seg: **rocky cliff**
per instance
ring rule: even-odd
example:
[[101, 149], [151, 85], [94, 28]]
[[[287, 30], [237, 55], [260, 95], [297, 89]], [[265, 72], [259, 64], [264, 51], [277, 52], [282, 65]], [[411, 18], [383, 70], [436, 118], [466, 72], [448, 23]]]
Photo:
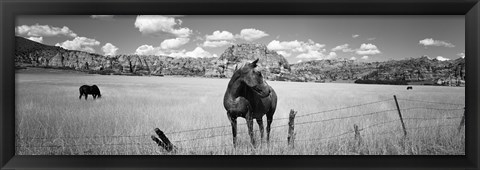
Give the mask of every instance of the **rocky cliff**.
[[351, 80], [393, 81], [416, 82], [425, 82], [425, 84], [435, 84], [440, 81], [453, 81], [457, 83], [465, 81], [465, 58], [459, 58], [455, 60], [445, 61], [440, 61], [436, 59], [432, 59], [426, 56], [402, 60], [394, 60], [383, 62], [373, 62], [369, 63], [343, 59], [333, 60], [318, 60], [298, 63], [291, 65], [292, 74], [297, 75], [299, 81], [322, 81]]
[[236, 67], [240, 64], [246, 62], [250, 62], [258, 58], [259, 60], [258, 65], [264, 76], [268, 79], [272, 80], [276, 76], [283, 72], [290, 72], [290, 67], [288, 61], [282, 56], [278, 54], [274, 51], [268, 50], [266, 46], [261, 44], [237, 44], [229, 47], [224, 51], [218, 59], [216, 67], [222, 68], [221, 75], [227, 77], [231, 77]]

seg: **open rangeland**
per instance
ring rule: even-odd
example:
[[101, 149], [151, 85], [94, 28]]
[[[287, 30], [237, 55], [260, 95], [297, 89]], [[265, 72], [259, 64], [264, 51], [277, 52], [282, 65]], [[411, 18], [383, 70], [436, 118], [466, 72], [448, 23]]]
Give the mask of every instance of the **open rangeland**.
[[[233, 149], [231, 130], [222, 101], [229, 79], [180, 77], [146, 77], [93, 75], [69, 71], [34, 69], [30, 68], [16, 73], [16, 152], [20, 155], [147, 155], [170, 154], [257, 154], [278, 155], [289, 154], [312, 155], [354, 155], [358, 154], [381, 155], [441, 155], [448, 154], [461, 155], [465, 154], [465, 140], [464, 129], [457, 131], [464, 111], [465, 95], [465, 87], [413, 86], [413, 90], [407, 90], [406, 86], [345, 84], [331, 83], [268, 82], [275, 90], [278, 96], [278, 104], [274, 117], [270, 143], [263, 142], [254, 147], [251, 146], [244, 118], [238, 118], [238, 147]], [[177, 148], [176, 152], [167, 153], [153, 142], [150, 136], [156, 134], [153, 130], [157, 127], [163, 131]], [[86, 102], [83, 98], [79, 100], [79, 87], [84, 84], [92, 85], [96, 84], [101, 90], [102, 98], [94, 100], [91, 94]], [[296, 140], [293, 148], [287, 145], [288, 117], [291, 109], [297, 111], [295, 122]], [[407, 133], [405, 138], [393, 96], [397, 96]], [[260, 140], [258, 129], [258, 125], [254, 122], [256, 141]], [[359, 127], [360, 137], [355, 139], [354, 124]]]

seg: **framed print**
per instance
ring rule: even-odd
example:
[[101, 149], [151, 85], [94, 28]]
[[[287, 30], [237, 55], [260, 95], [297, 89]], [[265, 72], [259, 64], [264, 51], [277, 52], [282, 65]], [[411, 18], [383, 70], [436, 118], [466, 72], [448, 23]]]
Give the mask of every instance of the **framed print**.
[[434, 168], [478, 169], [478, 48], [478, 1], [358, 1], [204, 1], [140, 1], [85, 2], [73, 0], [64, 2], [50, 1], [6, 1], [1, 3], [2, 15], [2, 70], [1, 165], [3, 169], [42, 168], [327, 168]]

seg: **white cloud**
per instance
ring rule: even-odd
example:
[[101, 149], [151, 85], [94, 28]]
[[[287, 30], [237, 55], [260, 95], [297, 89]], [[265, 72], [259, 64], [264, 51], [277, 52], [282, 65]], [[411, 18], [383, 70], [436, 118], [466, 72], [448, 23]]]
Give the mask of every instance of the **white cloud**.
[[369, 57], [370, 56], [365, 56], [361, 57], [361, 59], [367, 60]]
[[77, 34], [75, 33], [67, 27], [65, 26], [61, 28], [59, 27], [54, 27], [47, 25], [39, 25], [38, 23], [35, 25], [28, 26], [26, 25], [18, 26], [14, 29], [18, 35], [31, 36], [39, 37], [42, 36], [46, 37], [53, 36], [57, 36], [61, 35], [73, 37], [77, 37]]
[[331, 49], [331, 51], [340, 51], [340, 50], [344, 52], [354, 52], [359, 55], [371, 55], [380, 54], [381, 52], [376, 45], [368, 43], [369, 44], [362, 43], [364, 44], [361, 44], [360, 48], [356, 49], [347, 48], [349, 47], [349, 44], [347, 44], [339, 45]]
[[289, 53], [285, 51], [276, 51], [277, 53], [285, 57], [289, 57], [293, 54], [291, 53]]
[[206, 35], [206, 40], [211, 40], [215, 41], [224, 40], [234, 40], [234, 38], [235, 38], [233, 34], [227, 31], [220, 31], [216, 30], [218, 31], [214, 31], [212, 35]]
[[272, 40], [267, 46], [268, 49], [271, 50], [276, 50], [274, 51], [281, 50], [291, 50], [299, 48], [301, 48], [303, 42], [295, 40], [293, 41], [283, 41], [281, 42], [276, 40]]
[[219, 57], [215, 54], [212, 55], [210, 52], [204, 50], [204, 49], [200, 47], [196, 47], [194, 50], [190, 51], [186, 51], [185, 49], [178, 51], [174, 51], [168, 54], [163, 54], [172, 57], [185, 57], [200, 58], [204, 58]]
[[326, 50], [322, 48], [326, 46], [323, 44], [315, 43], [314, 41], [309, 39], [308, 42], [298, 41], [299, 40], [289, 41], [282, 41], [282, 42], [275, 40], [271, 41], [267, 46], [268, 49], [271, 50], [279, 51], [298, 52], [317, 51], [324, 51]]
[[344, 45], [339, 45], [331, 49], [331, 51], [335, 51], [342, 50], [348, 48], [349, 44], [342, 44]]
[[370, 44], [361, 44], [361, 47], [355, 51], [359, 55], [373, 55], [382, 53], [378, 50], [377, 46], [369, 43]]
[[314, 59], [318, 60], [327, 59], [331, 59], [336, 57], [337, 56], [335, 52], [331, 52], [327, 55], [324, 54], [325, 50], [318, 51], [316, 50], [309, 50], [308, 52], [299, 54], [296, 58], [301, 58]]
[[162, 54], [160, 55], [164, 55], [172, 57], [187, 57], [185, 53], [186, 53], [186, 51], [184, 48], [183, 50], [173, 51], [172, 51], [168, 54], [166, 54], [162, 52]]
[[30, 38], [26, 38], [28, 39], [36, 42], [41, 43], [43, 42], [43, 37], [28, 37]]
[[110, 43], [107, 43], [101, 48], [104, 53], [104, 55], [108, 56], [112, 56], [116, 55], [116, 53], [118, 49], [117, 47]]
[[189, 42], [190, 39], [188, 38], [176, 38], [174, 39], [167, 39], [163, 41], [160, 45], [161, 48], [164, 49], [172, 49], [177, 48], [183, 45], [184, 45]]
[[94, 39], [92, 39], [84, 37], [74, 37], [76, 38], [72, 40], [68, 40], [61, 43], [58, 43], [54, 46], [59, 46], [66, 49], [73, 50], [85, 51], [87, 52], [94, 53], [95, 51], [92, 46], [96, 46], [100, 45], [100, 42]]
[[437, 56], [436, 59], [440, 61], [447, 61], [451, 59], [440, 56]]
[[103, 20], [113, 19], [114, 15], [91, 15], [90, 17], [94, 19], [102, 19], [100, 20], [104, 19]]
[[140, 55], [161, 55], [173, 57], [185, 57], [202, 58], [219, 57], [215, 54], [212, 54], [209, 52], [200, 47], [196, 47], [194, 50], [190, 51], [186, 51], [185, 49], [179, 50], [162, 49], [161, 47], [154, 47], [150, 45], [142, 45], [136, 49], [135, 54]]
[[337, 57], [337, 54], [334, 52], [330, 52], [328, 56], [328, 58], [333, 58]]
[[193, 51], [190, 51], [185, 53], [187, 57], [200, 58], [206, 58], [215, 57], [212, 54], [207, 51], [206, 51], [200, 47], [196, 47]]
[[300, 41], [296, 40], [292, 41], [285, 41], [279, 42], [281, 41], [275, 40], [271, 41], [267, 46], [268, 50], [273, 50], [282, 55], [286, 57], [293, 55], [292, 53], [297, 53], [296, 57], [299, 58], [322, 59], [328, 59], [336, 57], [336, 53], [334, 52], [329, 53], [328, 55], [324, 54], [327, 50], [323, 48], [326, 46], [323, 44], [316, 43], [312, 40], [309, 39], [307, 42]]
[[307, 51], [309, 52], [299, 54], [298, 56], [297, 54], [297, 58], [301, 58], [314, 59], [323, 59], [324, 55], [325, 56], [322, 52], [318, 51]]
[[237, 34], [236, 37], [243, 39], [247, 41], [251, 41], [262, 38], [266, 36], [268, 36], [268, 34], [263, 31], [252, 28], [248, 28], [246, 29], [242, 29], [240, 33], [241, 34]]
[[354, 57], [351, 57], [350, 60], [356, 60], [358, 58]]
[[203, 44], [203, 47], [220, 47], [232, 44], [238, 39], [243, 39], [247, 41], [252, 41], [269, 35], [260, 30], [249, 28], [247, 29], [242, 29], [240, 33], [240, 34], [234, 35], [230, 32], [228, 31], [220, 31], [218, 30], [213, 32], [212, 35], [207, 35], [205, 36], [205, 40]]
[[331, 49], [331, 51], [337, 51], [342, 50], [344, 52], [351, 52], [355, 51], [353, 50], [349, 48], [348, 49], [349, 44], [342, 44], [344, 45], [339, 45]]
[[465, 53], [463, 51], [462, 53], [459, 53], [456, 55], [462, 58], [465, 58]]
[[176, 29], [171, 32], [178, 37], [187, 37], [193, 32], [188, 28], [179, 28], [181, 29]]
[[225, 31], [220, 31], [216, 30], [218, 31], [214, 31], [212, 35], [206, 35], [206, 40], [203, 44], [204, 47], [220, 47], [228, 45], [233, 44], [233, 41], [235, 41], [235, 37], [231, 32]]
[[138, 15], [135, 22], [135, 27], [139, 29], [139, 31], [145, 34], [162, 33], [167, 33], [175, 35], [177, 37], [189, 37], [192, 32], [193, 31], [188, 28], [174, 28], [181, 25], [182, 21], [173, 17], [168, 16], [156, 15]]
[[356, 34], [352, 34], [352, 38], [356, 38], [360, 36], [361, 35]]
[[192, 41], [204, 41], [202, 40], [206, 39], [201, 36], [195, 36], [195, 39]]
[[298, 60], [297, 63], [301, 63], [302, 61], [303, 60]]
[[158, 47], [156, 48], [150, 45], [142, 45], [140, 46], [136, 49], [135, 54], [140, 55], [160, 55], [160, 47]]
[[220, 47], [232, 44], [232, 42], [226, 41], [225, 40], [219, 41], [208, 41], [208, 40], [204, 42], [203, 45], [205, 47]]
[[420, 44], [424, 46], [439, 46], [448, 47], [452, 48], [450, 47], [455, 47], [454, 45], [448, 42], [440, 40], [435, 40], [431, 38], [425, 38], [427, 39], [420, 40], [419, 43]]

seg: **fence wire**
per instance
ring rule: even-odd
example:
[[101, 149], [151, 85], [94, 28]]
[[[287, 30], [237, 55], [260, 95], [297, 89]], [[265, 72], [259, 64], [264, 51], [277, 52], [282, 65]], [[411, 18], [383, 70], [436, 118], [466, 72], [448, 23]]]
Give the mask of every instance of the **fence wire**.
[[[92, 139], [101, 138], [105, 139], [126, 138], [132, 138], [149, 137], [153, 134], [142, 134], [138, 135], [115, 135], [77, 136], [49, 137], [17, 137], [17, 139], [24, 140], [34, 140], [41, 139], [46, 140], [51, 139]], [[153, 142], [143, 143], [136, 142], [130, 143], [123, 143], [97, 144], [93, 143], [83, 144], [57, 145], [18, 145], [15, 147], [40, 148], [63, 148], [68, 147], [91, 146], [111, 146], [134, 145], [149, 145], [156, 146], [157, 144]], [[351, 118], [369, 116], [382, 113], [397, 111], [397, 109], [390, 109], [367, 113], [349, 116], [338, 117], [313, 121], [307, 121], [295, 123], [295, 125], [301, 125], [347, 119]], [[393, 100], [391, 99], [388, 99], [344, 107], [305, 114], [296, 116], [296, 118], [310, 116], [319, 114], [353, 108], [385, 102]], [[170, 132], [166, 132], [167, 135], [203, 131], [231, 127], [231, 125], [223, 125], [219, 126], [209, 127], [204, 128], [185, 130]], [[356, 132], [354, 130], [349, 130], [336, 135], [320, 138], [297, 139], [294, 141], [319, 141], [342, 137]], [[232, 135], [232, 132], [223, 133], [189, 139], [177, 140], [171, 141], [174, 143], [179, 143], [214, 138], [223, 136]], [[432, 120], [439, 120], [458, 119], [463, 117], [455, 116], [453, 117], [406, 117], [402, 120], [421, 120], [425, 121]], [[464, 110], [464, 108], [448, 108], [416, 107], [400, 109], [402, 111], [423, 109], [424, 110], [448, 111], [459, 110]], [[396, 119], [394, 120], [386, 121], [366, 126], [358, 129], [358, 131], [363, 131], [367, 129], [400, 121], [400, 119]], [[434, 102], [419, 100], [396, 98], [399, 100], [415, 102], [419, 102], [437, 104], [444, 104], [461, 106], [463, 104], [452, 103]], [[438, 127], [457, 126], [459, 125], [436, 125], [432, 126], [406, 128], [406, 130], [420, 129]], [[232, 146], [234, 145], [228, 145], [194, 146], [196, 147], [181, 148], [185, 149], [219, 147], [225, 147]], [[393, 130], [377, 133], [377, 135], [382, 134], [392, 133], [397, 130]], [[271, 129], [289, 126], [287, 125], [282, 125], [272, 126]], [[281, 142], [286, 142], [286, 140], [273, 140], [272, 143]], [[275, 120], [284, 120], [290, 118], [276, 118]], [[249, 131], [243, 131], [236, 134], [245, 134]], [[237, 124], [237, 126], [244, 125], [247, 123]], [[257, 129], [255, 132], [261, 131]]]
[[452, 105], [460, 106], [464, 106], [465, 104], [454, 103], [440, 102], [435, 102], [422, 100], [414, 99], [408, 99], [398, 98], [397, 96], [397, 100], [407, 101], [412, 102], [420, 102], [424, 103], [437, 104]]

